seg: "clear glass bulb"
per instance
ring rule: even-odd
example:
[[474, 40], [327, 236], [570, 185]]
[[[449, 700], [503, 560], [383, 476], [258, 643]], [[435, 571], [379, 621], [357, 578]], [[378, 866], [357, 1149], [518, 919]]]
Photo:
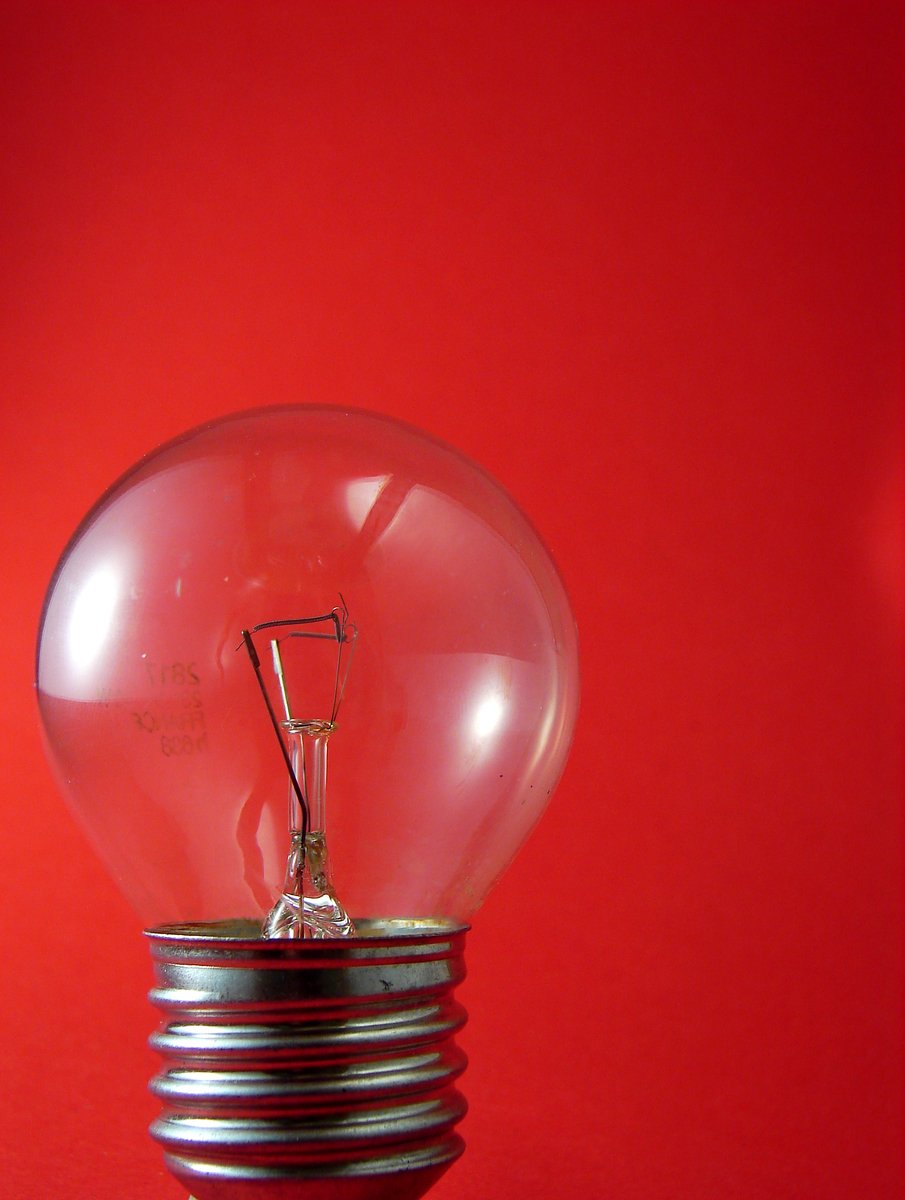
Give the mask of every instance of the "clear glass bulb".
[[[578, 706], [577, 642], [570, 605], [551, 559], [525, 516], [496, 482], [457, 452], [410, 427], [370, 413], [288, 406], [236, 414], [188, 433], [140, 461], [99, 500], [75, 533], [55, 572], [45, 603], [39, 639], [38, 694], [50, 755], [65, 793], [104, 862], [147, 925], [253, 916], [278, 937], [308, 933], [348, 934], [356, 917], [470, 917], [541, 815], [563, 768]], [[336, 659], [355, 644], [347, 681]], [[258, 646], [256, 669], [246, 639]], [[341, 639], [328, 626], [346, 622]]]

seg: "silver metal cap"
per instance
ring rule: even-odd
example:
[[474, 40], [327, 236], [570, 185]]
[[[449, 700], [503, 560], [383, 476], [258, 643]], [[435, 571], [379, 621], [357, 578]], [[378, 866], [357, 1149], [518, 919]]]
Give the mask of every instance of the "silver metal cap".
[[166, 1165], [200, 1200], [417, 1200], [461, 1154], [465, 1144], [454, 1130], [467, 1106], [454, 1084], [467, 1062], [454, 1037], [467, 1018], [452, 993], [464, 976], [465, 928], [451, 922], [418, 920], [362, 921], [354, 938], [286, 940], [260, 938], [258, 924], [249, 921], [167, 926], [148, 931], [157, 984], [149, 995], [164, 1017], [151, 1043], [165, 1062], [150, 1086], [165, 1106], [150, 1131], [164, 1148]]

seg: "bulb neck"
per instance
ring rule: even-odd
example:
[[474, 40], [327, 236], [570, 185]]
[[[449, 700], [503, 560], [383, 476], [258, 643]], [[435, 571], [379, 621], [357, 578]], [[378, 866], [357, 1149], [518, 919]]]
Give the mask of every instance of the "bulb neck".
[[261, 931], [263, 937], [293, 939], [350, 937], [357, 933], [354, 924], [339, 900], [333, 887], [325, 833], [321, 830], [312, 830], [305, 835], [299, 830], [292, 830], [283, 891], [265, 919]]

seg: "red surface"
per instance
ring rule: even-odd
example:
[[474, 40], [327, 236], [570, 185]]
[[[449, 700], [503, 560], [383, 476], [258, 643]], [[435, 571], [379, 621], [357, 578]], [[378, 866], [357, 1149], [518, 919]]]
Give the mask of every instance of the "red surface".
[[4, 833], [0, 848], [5, 929], [0, 1157], [7, 1196], [147, 1200], [179, 1196], [143, 1130], [156, 1105], [145, 1095], [148, 969], [137, 925], [72, 827], [41, 758], [30, 686], [34, 630], [44, 586], [67, 535], [98, 492], [142, 451], [204, 418], [260, 402], [308, 399], [384, 409], [452, 441], [493, 471], [530, 512], [559, 560], [578, 612], [585, 658], [583, 711], [572, 762], [546, 821], [477, 920], [470, 948], [467, 1156], [435, 1190], [436, 1200], [889, 1198], [903, 1195], [902, 528], [901, 6], [870, 4], [5, 4], [4, 9], [3, 443]]

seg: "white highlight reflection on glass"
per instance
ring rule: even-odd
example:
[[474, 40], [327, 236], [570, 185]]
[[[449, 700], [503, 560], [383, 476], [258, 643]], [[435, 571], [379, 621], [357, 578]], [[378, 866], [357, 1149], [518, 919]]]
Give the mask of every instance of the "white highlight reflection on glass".
[[67, 632], [69, 657], [72, 667], [83, 672], [95, 662], [109, 633], [119, 593], [119, 581], [116, 573], [110, 567], [102, 567], [91, 574], [82, 586], [74, 602]]
[[347, 484], [345, 490], [346, 508], [356, 528], [361, 528], [390, 479], [389, 474], [357, 479]]
[[472, 719], [472, 733], [477, 740], [483, 741], [492, 736], [501, 723], [505, 708], [503, 700], [499, 694], [493, 693], [481, 701], [473, 712]]

